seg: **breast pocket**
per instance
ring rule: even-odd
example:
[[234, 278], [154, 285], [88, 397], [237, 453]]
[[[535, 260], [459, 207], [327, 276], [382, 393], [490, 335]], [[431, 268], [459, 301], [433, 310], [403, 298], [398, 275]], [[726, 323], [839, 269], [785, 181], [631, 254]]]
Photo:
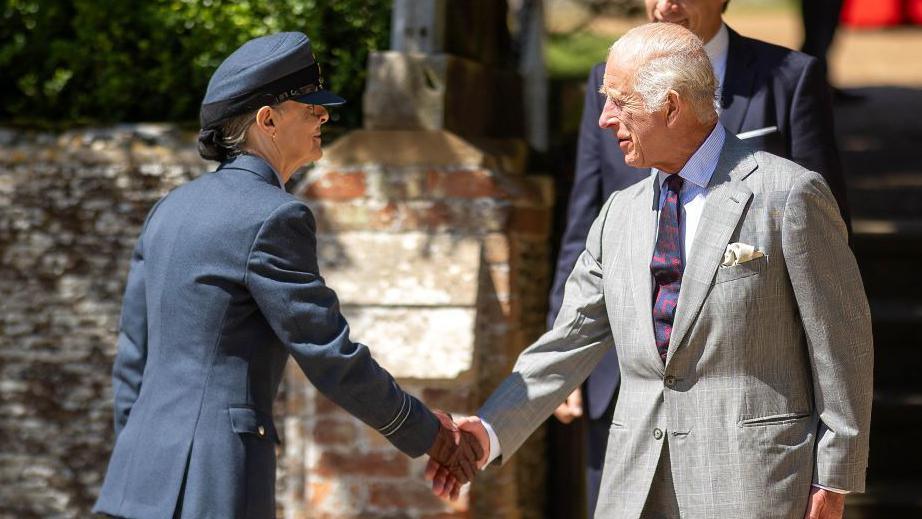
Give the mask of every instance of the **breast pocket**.
[[760, 274], [767, 268], [768, 256], [764, 256], [752, 260], [729, 267], [719, 266], [716, 277], [715, 284], [719, 284]]

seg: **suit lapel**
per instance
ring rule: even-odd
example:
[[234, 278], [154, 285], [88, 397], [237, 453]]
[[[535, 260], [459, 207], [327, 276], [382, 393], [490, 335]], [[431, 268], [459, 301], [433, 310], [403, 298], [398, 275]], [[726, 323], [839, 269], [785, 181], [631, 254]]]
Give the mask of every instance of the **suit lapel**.
[[720, 102], [721, 106], [720, 121], [729, 132], [735, 135], [741, 130], [750, 101], [756, 72], [752, 68], [754, 57], [745, 39], [728, 27], [729, 38], [727, 60], [724, 85], [722, 89]]
[[631, 225], [630, 240], [631, 248], [629, 253], [631, 289], [634, 299], [634, 303], [640, 321], [639, 326], [640, 337], [638, 342], [649, 352], [649, 357], [661, 371], [663, 364], [656, 350], [652, 317], [652, 283], [650, 264], [655, 243], [658, 189], [656, 175], [650, 174], [644, 182], [644, 188], [632, 201], [633, 206], [630, 212]]
[[666, 363], [670, 360], [676, 349], [680, 347], [689, 329], [695, 321], [706, 296], [710, 290], [712, 281], [731, 237], [739, 222], [752, 195], [751, 190], [740, 181], [757, 167], [755, 161], [742, 143], [732, 135], [728, 135], [720, 159], [709, 184], [705, 204], [683, 275]]

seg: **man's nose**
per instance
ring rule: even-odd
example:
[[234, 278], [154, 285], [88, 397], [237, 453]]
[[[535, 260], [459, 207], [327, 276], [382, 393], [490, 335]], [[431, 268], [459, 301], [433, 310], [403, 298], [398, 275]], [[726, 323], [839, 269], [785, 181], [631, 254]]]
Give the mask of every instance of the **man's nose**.
[[656, 11], [661, 15], [667, 16], [671, 14], [679, 9], [678, 0], [658, 0], [656, 6]]
[[619, 123], [614, 105], [610, 100], [606, 100], [598, 122], [599, 128], [607, 129]]

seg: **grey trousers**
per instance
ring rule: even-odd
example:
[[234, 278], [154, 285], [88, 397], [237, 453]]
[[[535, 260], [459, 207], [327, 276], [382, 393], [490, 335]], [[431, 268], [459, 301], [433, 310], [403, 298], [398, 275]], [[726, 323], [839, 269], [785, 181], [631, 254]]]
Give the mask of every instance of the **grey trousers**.
[[676, 498], [672, 475], [668, 441], [664, 441], [664, 444], [651, 487], [641, 515], [641, 519], [680, 519], [679, 507]]

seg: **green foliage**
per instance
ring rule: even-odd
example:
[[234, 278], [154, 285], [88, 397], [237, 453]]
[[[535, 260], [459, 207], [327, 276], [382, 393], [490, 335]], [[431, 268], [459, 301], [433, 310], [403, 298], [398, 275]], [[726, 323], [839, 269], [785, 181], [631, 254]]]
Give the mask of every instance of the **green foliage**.
[[573, 33], [549, 36], [545, 51], [545, 60], [549, 76], [553, 79], [574, 79], [585, 80], [593, 66], [605, 60], [607, 56], [608, 48], [616, 38], [609, 36], [602, 36], [586, 31], [582, 31]]
[[92, 0], [0, 0], [0, 119], [10, 122], [46, 121], [67, 122], [166, 121], [197, 122], [199, 106], [212, 72], [226, 56], [248, 39], [279, 31], [301, 31], [311, 37], [314, 53], [322, 67], [327, 87], [350, 101], [339, 110], [342, 126], [360, 126], [361, 102], [368, 51], [388, 46], [391, 0], [130, 0], [111, 2]]

